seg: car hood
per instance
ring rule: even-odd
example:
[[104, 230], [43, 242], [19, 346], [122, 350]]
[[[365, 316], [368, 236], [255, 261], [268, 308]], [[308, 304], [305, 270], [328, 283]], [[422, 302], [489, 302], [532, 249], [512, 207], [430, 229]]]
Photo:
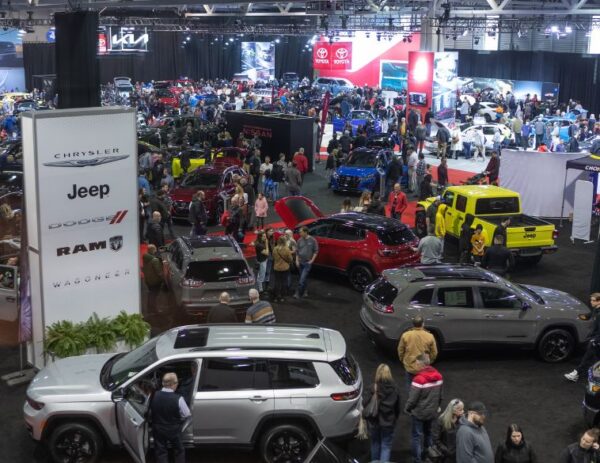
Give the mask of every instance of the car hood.
[[340, 166], [336, 171], [338, 175], [347, 175], [363, 177], [376, 173], [376, 167], [362, 167]]
[[100, 373], [103, 365], [116, 354], [110, 353], [109, 354], [85, 355], [60, 359], [40, 370], [30, 384], [27, 392], [28, 396], [36, 400], [42, 397], [63, 395], [68, 396], [73, 400], [79, 395], [99, 394], [105, 391], [100, 382]]
[[323, 216], [323, 214], [314, 203], [314, 202], [305, 197], [297, 196], [289, 196], [276, 201], [274, 206], [275, 210], [279, 216], [284, 222], [288, 228], [294, 228], [299, 224], [310, 220], [314, 220]]
[[522, 285], [537, 293], [544, 301], [546, 306], [554, 308], [577, 310], [582, 310], [587, 313], [590, 309], [583, 303], [568, 293], [554, 289], [529, 284], [527, 285]]

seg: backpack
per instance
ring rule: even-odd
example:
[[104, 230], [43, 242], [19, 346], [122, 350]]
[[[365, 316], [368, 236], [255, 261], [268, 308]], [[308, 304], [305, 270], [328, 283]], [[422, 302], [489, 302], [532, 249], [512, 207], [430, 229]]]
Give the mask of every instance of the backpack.
[[283, 181], [284, 177], [283, 169], [280, 164], [275, 164], [272, 169], [271, 172], [271, 178], [273, 182], [279, 182]]

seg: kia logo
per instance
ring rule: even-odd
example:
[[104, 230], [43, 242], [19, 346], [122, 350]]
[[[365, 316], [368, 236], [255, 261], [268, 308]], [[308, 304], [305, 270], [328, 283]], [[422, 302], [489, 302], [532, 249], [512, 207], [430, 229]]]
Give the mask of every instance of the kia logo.
[[316, 52], [317, 57], [321, 59], [323, 59], [327, 57], [328, 55], [328, 50], [325, 48], [319, 48]]
[[336, 57], [339, 59], [346, 59], [348, 56], [348, 50], [345, 48], [338, 48], [336, 51]]

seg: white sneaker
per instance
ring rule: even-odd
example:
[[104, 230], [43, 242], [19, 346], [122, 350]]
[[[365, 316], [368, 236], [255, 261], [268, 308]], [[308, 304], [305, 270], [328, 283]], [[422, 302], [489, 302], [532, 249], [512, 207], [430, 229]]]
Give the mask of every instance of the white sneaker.
[[573, 370], [573, 371], [564, 375], [564, 377], [568, 380], [573, 382], [577, 382], [579, 377], [577, 370]]

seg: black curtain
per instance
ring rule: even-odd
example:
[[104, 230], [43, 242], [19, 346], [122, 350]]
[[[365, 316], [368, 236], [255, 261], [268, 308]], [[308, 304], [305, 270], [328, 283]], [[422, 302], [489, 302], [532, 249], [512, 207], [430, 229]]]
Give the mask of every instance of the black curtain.
[[54, 52], [55, 48], [54, 44], [46, 43], [24, 43], [23, 50], [23, 58], [25, 74], [25, 83], [27, 89], [32, 90], [35, 86], [33, 79], [33, 75], [47, 75], [56, 73]]
[[458, 75], [464, 77], [483, 77], [505, 79], [555, 82], [560, 85], [559, 101], [565, 101], [569, 99], [580, 100], [583, 107], [596, 114], [600, 111], [600, 89], [597, 83], [599, 76], [599, 57], [577, 54], [529, 51], [514, 51], [480, 52], [472, 50], [459, 50], [459, 64]]
[[310, 38], [309, 36], [295, 36], [283, 38], [276, 48], [275, 59], [275, 76], [280, 79], [284, 72], [296, 72], [301, 78], [306, 77], [312, 80], [313, 71], [312, 52], [309, 52], [305, 46]]

